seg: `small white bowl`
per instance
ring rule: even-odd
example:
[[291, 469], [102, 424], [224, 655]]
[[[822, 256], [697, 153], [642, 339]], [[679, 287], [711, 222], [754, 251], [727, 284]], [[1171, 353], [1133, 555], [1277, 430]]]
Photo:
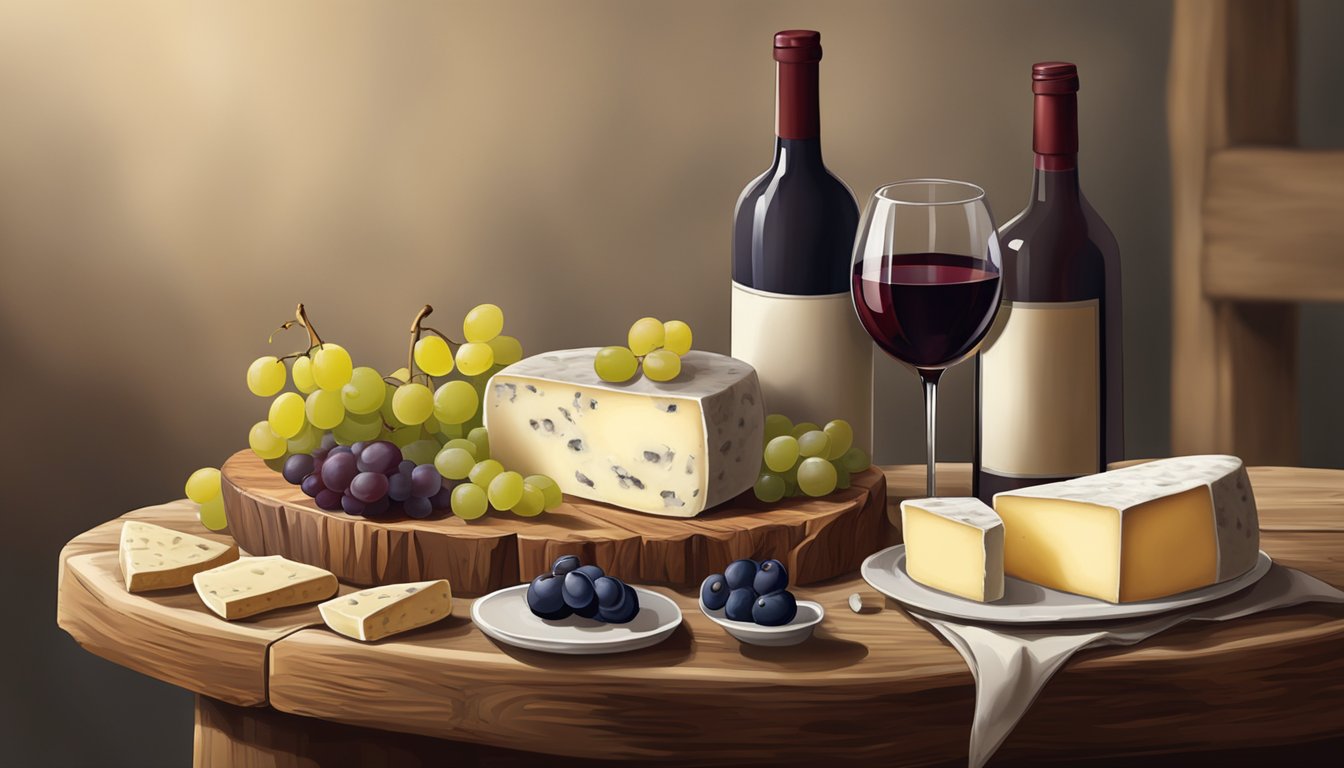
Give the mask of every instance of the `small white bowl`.
[[797, 604], [797, 614], [789, 624], [778, 626], [765, 626], [749, 622], [728, 620], [723, 609], [711, 610], [706, 607], [703, 602], [699, 603], [701, 610], [708, 618], [721, 626], [732, 636], [743, 643], [762, 646], [789, 646], [799, 644], [811, 637], [815, 628], [824, 617], [824, 609], [818, 602], [799, 600]]

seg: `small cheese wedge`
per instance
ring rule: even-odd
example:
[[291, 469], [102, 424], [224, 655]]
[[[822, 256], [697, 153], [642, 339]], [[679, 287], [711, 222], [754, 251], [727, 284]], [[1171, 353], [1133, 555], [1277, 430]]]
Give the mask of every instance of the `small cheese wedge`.
[[1005, 566], [1006, 574], [1048, 587], [1117, 603], [1155, 599], [1233, 579], [1251, 569], [1257, 561], [1259, 545], [1258, 515], [1250, 482], [1241, 460], [1235, 456], [1209, 455], [1170, 458], [1066, 481], [995, 494], [994, 503], [1006, 529]]
[[229, 564], [196, 574], [193, 579], [196, 590], [207, 607], [226, 620], [244, 618], [275, 609], [319, 601], [331, 597], [338, 589], [337, 579], [332, 573], [317, 567], [292, 561], [279, 556], [243, 558]]
[[362, 641], [372, 641], [433, 623], [450, 615], [453, 606], [449, 581], [439, 580], [387, 585], [335, 597], [319, 605], [320, 612], [327, 626], [337, 633]]
[[564, 493], [655, 515], [690, 518], [751, 488], [758, 477], [764, 431], [764, 407], [758, 378], [752, 366], [728, 356], [694, 350], [681, 357], [681, 374], [670, 382], [655, 382], [642, 375], [620, 384], [601, 381], [593, 369], [597, 348], [552, 351], [515, 363], [490, 379], [483, 406], [492, 456], [522, 474], [545, 474], [555, 479]]
[[916, 582], [978, 602], [990, 602], [1002, 598], [1004, 593], [1004, 527], [998, 515], [977, 498], [927, 498], [901, 501], [902, 531], [905, 544], [906, 571]]
[[192, 585], [193, 575], [238, 559], [239, 551], [235, 543], [223, 543], [144, 522], [131, 520], [123, 524], [120, 537], [119, 560], [127, 590], [133, 593]]

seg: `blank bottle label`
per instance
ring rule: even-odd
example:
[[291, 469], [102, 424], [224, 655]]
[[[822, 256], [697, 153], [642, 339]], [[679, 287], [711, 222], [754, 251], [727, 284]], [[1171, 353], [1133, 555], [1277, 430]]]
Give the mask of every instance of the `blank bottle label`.
[[1003, 302], [982, 354], [981, 369], [982, 424], [981, 467], [986, 471], [1008, 477], [1045, 478], [1081, 476], [1097, 472], [1100, 465], [1099, 360], [1099, 303], [1096, 299], [1076, 302]]
[[850, 292], [811, 296], [786, 295], [753, 289], [733, 282], [731, 329], [731, 355], [752, 365], [758, 373], [768, 412], [784, 414], [796, 422], [809, 421], [822, 425], [832, 419], [846, 419], [854, 430], [854, 444], [871, 453], [872, 373], [873, 344], [858, 321]]

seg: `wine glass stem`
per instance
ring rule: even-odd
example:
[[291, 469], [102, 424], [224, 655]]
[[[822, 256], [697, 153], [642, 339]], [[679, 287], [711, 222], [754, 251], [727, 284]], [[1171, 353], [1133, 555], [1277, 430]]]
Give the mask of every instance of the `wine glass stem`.
[[926, 415], [927, 469], [927, 497], [932, 498], [936, 496], [936, 461], [935, 457], [937, 386], [940, 372], [930, 373], [921, 371], [921, 377], [923, 386]]

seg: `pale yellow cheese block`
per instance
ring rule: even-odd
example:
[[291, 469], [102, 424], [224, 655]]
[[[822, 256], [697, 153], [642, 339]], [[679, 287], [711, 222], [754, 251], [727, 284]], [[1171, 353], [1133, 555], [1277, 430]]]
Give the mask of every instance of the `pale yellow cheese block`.
[[995, 512], [976, 498], [930, 498], [901, 501], [902, 533], [905, 545], [905, 570], [912, 579], [927, 586], [978, 602], [990, 602], [1002, 598], [1004, 593], [1004, 527]]
[[439, 621], [452, 613], [452, 597], [449, 582], [441, 579], [432, 581], [386, 585], [336, 597], [319, 605], [319, 610], [327, 626], [337, 633], [362, 641], [372, 641]]
[[1240, 459], [1230, 456], [1190, 456], [1163, 460], [1066, 481], [995, 494], [995, 509], [1005, 524], [1005, 568], [1007, 575], [1056, 589], [1117, 603], [1157, 599], [1236, 578], [1254, 566], [1258, 555], [1258, 519], [1250, 482]]
[[243, 558], [232, 563], [196, 574], [193, 579], [196, 590], [207, 607], [228, 621], [243, 618], [276, 609], [319, 601], [331, 597], [338, 589], [337, 579], [332, 573], [317, 567], [292, 561], [279, 556]]
[[238, 559], [240, 553], [235, 543], [223, 543], [144, 522], [130, 520], [123, 524], [120, 537], [119, 560], [127, 590], [132, 593], [188, 586], [196, 574]]

